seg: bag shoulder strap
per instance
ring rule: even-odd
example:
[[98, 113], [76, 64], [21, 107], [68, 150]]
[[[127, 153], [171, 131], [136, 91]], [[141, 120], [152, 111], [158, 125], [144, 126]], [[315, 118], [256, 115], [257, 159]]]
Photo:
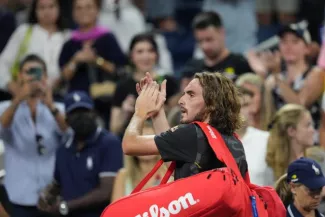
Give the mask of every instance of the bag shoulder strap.
[[[147, 183], [153, 176], [163, 164], [164, 162], [161, 158], [156, 164], [154, 167], [145, 177], [134, 189], [131, 193], [131, 194], [139, 192]], [[162, 184], [166, 184], [169, 179], [174, 171], [176, 166], [176, 163], [174, 162], [172, 162], [169, 167], [166, 173], [161, 181], [160, 185]]]
[[[234, 172], [238, 179], [243, 179], [236, 162], [234, 158], [225, 143], [222, 137], [218, 131], [214, 128], [207, 124], [202, 122], [193, 122], [200, 127], [206, 136], [210, 145], [214, 152], [217, 158], [227, 166], [230, 170]], [[162, 159], [158, 161], [154, 167], [138, 185], [134, 189], [131, 194], [139, 192], [145, 185], [149, 181], [162, 165], [163, 165], [164, 161]], [[176, 166], [176, 162], [172, 162], [169, 167], [167, 171], [160, 184], [166, 184], [169, 179], [174, 171]], [[244, 181], [248, 184], [250, 183], [248, 173]], [[237, 135], [233, 135], [237, 138]]]
[[210, 145], [214, 152], [217, 158], [226, 165], [228, 169], [235, 173], [236, 176], [240, 179], [242, 179], [242, 176], [240, 172], [237, 164], [229, 149], [225, 143], [222, 137], [218, 131], [214, 128], [207, 124], [202, 122], [193, 122], [196, 124], [200, 127], [205, 134], [208, 140]]
[[196, 156], [195, 161], [192, 165], [190, 165], [191, 174], [193, 175], [198, 174], [201, 170], [202, 169], [200, 164], [201, 164], [203, 153], [204, 155], [205, 148], [206, 138], [204, 134], [204, 133], [199, 126], [195, 125], [195, 127], [197, 135], [197, 152]]
[[12, 78], [15, 79], [17, 75], [18, 71], [17, 70], [19, 67], [20, 62], [22, 57], [26, 54], [30, 40], [32, 34], [33, 28], [33, 26], [31, 25], [28, 27], [22, 42], [21, 42], [16, 56], [13, 64], [11, 72], [12, 72]]

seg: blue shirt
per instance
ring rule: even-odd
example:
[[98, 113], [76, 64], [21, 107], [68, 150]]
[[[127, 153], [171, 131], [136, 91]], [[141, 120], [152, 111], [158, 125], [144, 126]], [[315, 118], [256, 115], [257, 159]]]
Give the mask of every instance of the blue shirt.
[[[5, 146], [5, 153], [4, 157], [6, 176], [5, 174], [4, 184], [8, 193], [10, 201], [18, 205], [35, 206], [38, 201], [40, 192], [52, 181], [55, 161], [55, 153], [63, 135], [60, 131], [56, 121], [48, 107], [40, 102], [37, 104], [36, 121], [34, 124], [29, 107], [26, 102], [22, 102], [17, 108], [13, 118], [10, 128], [5, 128], [0, 124], [0, 139], [2, 139]], [[11, 101], [5, 101], [0, 104], [0, 116], [11, 105]], [[37, 134], [42, 138], [42, 144], [45, 150], [43, 155], [39, 155], [38, 147]], [[58, 110], [59, 108], [62, 112], [64, 108], [62, 104], [57, 104]]]
[[[291, 204], [287, 207], [287, 215], [285, 216], [290, 217], [303, 217], [303, 216], [297, 209], [294, 205], [293, 203]], [[324, 217], [323, 213], [322, 215], [318, 210], [315, 210], [316, 217]]]
[[[58, 149], [55, 168], [55, 179], [58, 183], [60, 185], [61, 195], [65, 201], [68, 201], [79, 198], [83, 196], [98, 187], [101, 177], [115, 176], [118, 170], [122, 167], [123, 161], [123, 156], [121, 142], [118, 137], [110, 133], [106, 129], [97, 128], [96, 132], [86, 143], [86, 145], [79, 153], [76, 148], [76, 143], [73, 137], [63, 146]], [[91, 210], [86, 210], [74, 215], [82, 217], [99, 217], [104, 208], [105, 207], [99, 207]]]

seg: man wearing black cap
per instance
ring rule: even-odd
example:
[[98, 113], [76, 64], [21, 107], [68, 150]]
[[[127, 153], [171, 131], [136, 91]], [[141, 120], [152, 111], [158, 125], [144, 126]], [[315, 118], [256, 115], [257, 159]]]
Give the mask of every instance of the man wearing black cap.
[[[44, 191], [39, 204], [39, 208], [45, 211], [55, 214], [59, 213], [64, 216], [93, 217], [98, 217], [104, 208], [109, 202], [112, 186], [116, 173], [122, 166], [122, 154], [121, 141], [115, 136], [103, 129], [99, 128], [96, 122], [96, 115], [93, 110], [94, 106], [93, 102], [89, 96], [84, 92], [77, 91], [69, 94], [65, 99], [65, 106], [67, 114], [67, 122], [73, 132], [73, 136], [58, 150], [55, 168], [54, 177], [55, 181]], [[57, 196], [61, 196], [62, 200], [57, 200]]]

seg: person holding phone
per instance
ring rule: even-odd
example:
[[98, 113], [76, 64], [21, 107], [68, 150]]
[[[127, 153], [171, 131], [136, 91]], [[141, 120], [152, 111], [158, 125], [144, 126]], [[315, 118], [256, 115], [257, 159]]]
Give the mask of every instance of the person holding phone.
[[64, 136], [68, 134], [68, 130], [63, 113], [64, 106], [53, 102], [51, 88], [47, 86], [47, 72], [46, 65], [42, 59], [35, 55], [28, 55], [21, 63], [17, 81], [19, 82], [19, 90], [12, 100], [0, 103], [0, 137], [3, 141], [6, 149], [5, 156], [5, 167], [6, 175], [4, 181], [4, 187], [8, 193], [9, 199], [12, 205], [10, 216], [21, 217], [39, 217], [48, 216], [39, 211], [36, 206], [39, 198], [39, 192], [50, 183], [53, 177], [56, 150]]

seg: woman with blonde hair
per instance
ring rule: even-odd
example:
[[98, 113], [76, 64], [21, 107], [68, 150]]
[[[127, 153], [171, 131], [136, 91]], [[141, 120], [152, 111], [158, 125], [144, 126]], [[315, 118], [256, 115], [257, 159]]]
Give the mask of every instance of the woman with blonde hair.
[[282, 201], [287, 208], [287, 216], [291, 217], [300, 216], [312, 216], [319, 217], [324, 216], [319, 212], [318, 207], [321, 203], [322, 195], [322, 190], [325, 185], [325, 178], [322, 172], [320, 165], [315, 161], [311, 159], [305, 158], [301, 158], [296, 160], [289, 165], [288, 169], [286, 174], [280, 177], [276, 184], [275, 188]]
[[[111, 200], [113, 202], [121, 198], [130, 194], [133, 190], [139, 183], [151, 170], [160, 158], [160, 155], [152, 155], [148, 156], [125, 156], [124, 161], [124, 167], [118, 173], [116, 177], [113, 189]], [[163, 175], [166, 170], [162, 168], [154, 175], [144, 187], [144, 189], [152, 187], [158, 185], [162, 179]], [[155, 134], [151, 122], [146, 122], [143, 131], [143, 135], [150, 135]]]
[[313, 146], [314, 142], [314, 137], [315, 131], [311, 115], [307, 109], [302, 106], [294, 104], [287, 104], [280, 109], [276, 114], [273, 120], [270, 125], [270, 135], [268, 141], [267, 148], [266, 161], [269, 167], [272, 169], [275, 180], [279, 178], [285, 173], [287, 168], [290, 163], [299, 158], [304, 156], [305, 148]]
[[246, 73], [240, 76], [239, 76], [237, 80], [236, 81], [236, 86], [248, 90], [253, 93], [252, 105], [250, 117], [251, 122], [250, 125], [255, 128], [262, 130], [267, 130], [267, 127], [272, 117], [272, 114], [268, 113], [266, 107], [267, 103], [265, 103], [266, 98], [264, 96], [264, 81], [262, 77], [256, 74], [252, 73]]

